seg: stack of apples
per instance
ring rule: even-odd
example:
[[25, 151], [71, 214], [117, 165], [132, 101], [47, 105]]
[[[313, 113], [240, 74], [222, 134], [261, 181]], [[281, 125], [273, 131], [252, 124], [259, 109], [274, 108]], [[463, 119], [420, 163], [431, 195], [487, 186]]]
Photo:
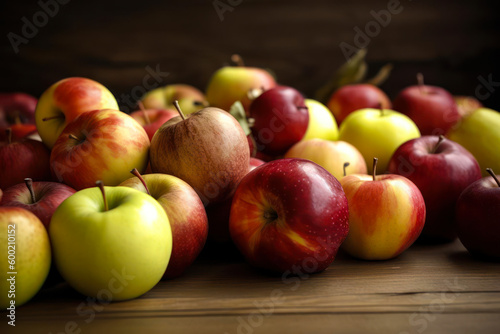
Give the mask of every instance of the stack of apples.
[[[275, 78], [264, 69], [244, 66], [239, 56], [232, 56], [236, 65], [218, 68], [207, 85], [206, 94], [187, 84], [174, 84], [151, 90], [138, 103], [140, 109], [129, 115], [120, 111], [116, 99], [106, 87], [92, 79], [73, 77], [64, 79], [50, 86], [38, 100], [25, 94], [0, 94], [0, 217], [1, 243], [7, 243], [8, 232], [16, 226], [17, 260], [1, 264], [12, 265], [19, 276], [17, 306], [28, 301], [42, 286], [50, 270], [57, 270], [65, 281], [82, 294], [107, 301], [135, 298], [152, 289], [160, 280], [180, 277], [195, 260], [208, 240], [223, 246], [233, 243], [252, 266], [283, 275], [320, 272], [332, 264], [340, 247], [357, 259], [386, 260], [398, 256], [418, 239], [423, 242], [450, 242], [458, 235], [471, 254], [500, 258], [500, 229], [494, 224], [500, 208], [500, 182], [492, 170], [500, 170], [499, 135], [500, 113], [483, 107], [471, 97], [454, 97], [443, 88], [425, 85], [420, 74], [417, 85], [403, 89], [392, 102], [382, 90], [370, 84], [350, 84], [336, 90], [325, 104], [305, 97], [295, 88], [278, 84]], [[6, 307], [12, 302], [1, 295], [0, 306]], [[0, 287], [8, 281], [1, 275]], [[39, 140], [28, 137], [37, 132]], [[483, 215], [483, 222], [473, 221]]]

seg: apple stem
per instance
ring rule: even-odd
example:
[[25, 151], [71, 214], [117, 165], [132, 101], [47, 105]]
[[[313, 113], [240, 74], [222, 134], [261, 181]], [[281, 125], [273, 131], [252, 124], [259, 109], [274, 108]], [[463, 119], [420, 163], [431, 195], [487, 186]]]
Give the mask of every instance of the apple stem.
[[380, 116], [383, 117], [384, 115], [384, 110], [381, 102], [379, 102], [379, 107], [378, 105], [380, 112]]
[[345, 178], [346, 174], [346, 168], [351, 164], [348, 162], [344, 162], [343, 167], [343, 175]]
[[64, 114], [60, 114], [60, 115], [53, 116], [44, 118], [41, 120], [44, 121], [44, 122], [49, 120], [61, 118], [64, 118]]
[[231, 57], [231, 61], [235, 63], [237, 67], [243, 67], [245, 66], [243, 60], [241, 56], [237, 54], [233, 54]]
[[14, 120], [16, 125], [18, 125], [22, 123], [19, 115], [16, 115], [15, 120]]
[[423, 89], [424, 83], [424, 77], [422, 73], [417, 73], [417, 82], [419, 87], [420, 93], [424, 93]]
[[151, 195], [147, 185], [144, 179], [140, 173], [135, 167], [134, 169], [130, 171], [131, 173], [139, 179], [145, 188], [148, 195]]
[[36, 203], [36, 199], [33, 187], [33, 183], [31, 178], [25, 178], [24, 180], [27, 187], [30, 193], [31, 197], [32, 203]]
[[495, 174], [491, 168], [486, 168], [486, 170], [493, 178], [496, 182], [499, 187], [500, 187], [500, 181]]
[[102, 194], [104, 203], [104, 211], [108, 211], [108, 205], [106, 197], [105, 190], [103, 183], [101, 180], [97, 180], [99, 181], [96, 181], [96, 186], [99, 187], [100, 190]]
[[8, 128], [4, 131], [6, 131], [7, 137], [7, 143], [10, 144], [12, 143], [12, 129], [10, 128]]
[[372, 175], [373, 177], [373, 181], [376, 181], [376, 169], [378, 161], [378, 158], [374, 157], [373, 160], [373, 171]]
[[445, 139], [446, 138], [442, 135], [440, 135], [438, 141], [434, 147], [431, 153], [432, 154], [434, 154], [437, 150], [440, 145]]
[[78, 141], [80, 141], [80, 139], [74, 135], [73, 134], [69, 134], [68, 137], [71, 139]]
[[182, 111], [177, 100], [176, 99], [173, 103], [179, 114], [184, 121], [186, 119], [185, 116]]
[[139, 107], [143, 114], [143, 116], [145, 120], [147, 125], [151, 124], [150, 119], [142, 102], [140, 101], [137, 102], [137, 103]]

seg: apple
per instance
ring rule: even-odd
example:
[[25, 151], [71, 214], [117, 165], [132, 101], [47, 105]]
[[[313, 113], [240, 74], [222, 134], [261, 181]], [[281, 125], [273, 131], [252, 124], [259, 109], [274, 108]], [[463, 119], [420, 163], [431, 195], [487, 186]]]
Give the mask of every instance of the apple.
[[26, 303], [39, 291], [47, 277], [51, 263], [51, 247], [47, 232], [41, 222], [33, 213], [18, 207], [0, 207], [0, 242], [4, 253], [0, 260], [0, 292], [0, 308], [7, 311], [11, 314], [18, 307]]
[[180, 115], [171, 119], [161, 126], [154, 136], [151, 142], [150, 157], [151, 168], [153, 172], [173, 175], [187, 182], [198, 194], [205, 205], [223, 200], [232, 194], [238, 183], [248, 170], [250, 154], [246, 135], [236, 119], [227, 112], [219, 108], [207, 107], [186, 117], [182, 112], [178, 104], [176, 104]]
[[423, 84], [423, 77], [420, 73], [417, 77], [420, 84], [404, 88], [398, 95], [393, 102], [394, 109], [410, 117], [418, 127], [422, 135], [440, 135], [444, 134], [461, 118], [455, 101], [450, 93], [446, 90], [442, 88]]
[[249, 92], [256, 90], [265, 91], [274, 87], [277, 85], [273, 76], [267, 71], [263, 69], [254, 67], [245, 67], [239, 55], [233, 55], [232, 59], [238, 66], [226, 66], [219, 69], [213, 74], [209, 81], [206, 91], [206, 97], [210, 106], [219, 108], [228, 111], [235, 101], [240, 101], [247, 112], [252, 101], [249, 96]]
[[284, 274], [298, 274], [302, 272], [312, 273], [324, 270], [332, 263], [341, 244], [346, 237], [349, 229], [347, 200], [339, 182], [323, 168], [313, 162], [302, 159], [278, 159], [255, 168], [242, 179], [234, 195], [230, 216], [229, 227], [231, 238], [250, 264], [257, 267]]
[[471, 254], [496, 259], [500, 259], [500, 227], [498, 223], [498, 218], [500, 215], [500, 183], [499, 176], [494, 173], [489, 167], [487, 171], [491, 176], [483, 178], [473, 183], [462, 192], [457, 202], [456, 209], [456, 221], [459, 239]]
[[174, 176], [163, 174], [151, 174], [142, 176], [135, 168], [132, 172], [136, 177], [131, 178], [121, 183], [120, 186], [129, 187], [149, 194], [162, 206], [168, 216], [172, 232], [172, 239], [173, 243], [171, 257], [167, 268], [163, 277], [168, 279], [180, 276], [195, 260], [203, 248], [207, 239], [208, 229], [207, 215], [203, 204], [194, 189], [185, 182]]
[[348, 174], [355, 174], [353, 173], [363, 174], [367, 174], [367, 167], [364, 159], [360, 152], [352, 145], [343, 141], [337, 141], [335, 142], [322, 139], [308, 139], [310, 140], [300, 141], [289, 149], [284, 157], [287, 158], [300, 158], [310, 160], [318, 164], [324, 168], [339, 180], [344, 176], [344, 163], [349, 161], [349, 168], [346, 170]]
[[402, 144], [396, 151], [390, 161], [388, 171], [392, 174], [397, 174], [407, 177], [416, 185], [422, 194], [426, 207], [426, 221], [419, 240], [430, 242], [447, 242], [456, 239], [455, 214], [455, 205], [462, 191], [472, 183], [481, 178], [481, 171], [475, 158], [462, 146], [441, 136], [422, 136], [422, 137], [410, 140]]
[[308, 109], [309, 115], [309, 121], [308, 126], [306, 132], [301, 140], [306, 140], [316, 138], [324, 139], [333, 141], [338, 139], [338, 127], [334, 117], [330, 111], [326, 106], [319, 102], [315, 100], [309, 99], [305, 99], [305, 105]]
[[470, 96], [453, 96], [454, 99], [456, 104], [461, 118], [465, 117], [469, 115], [477, 109], [482, 108], [483, 106], [481, 102], [474, 97]]
[[173, 102], [177, 100], [183, 111], [187, 115], [199, 110], [207, 104], [204, 94], [199, 90], [192, 86], [184, 84], [172, 84], [166, 86], [157, 88], [148, 92], [142, 97], [141, 101], [145, 109], [166, 109], [170, 110], [175, 109]]
[[343, 86], [334, 92], [327, 103], [327, 107], [331, 110], [338, 124], [341, 124], [348, 115], [356, 110], [368, 108], [376, 108], [391, 109], [392, 105], [390, 100], [382, 90], [376, 86], [371, 84], [352, 84]]
[[98, 109], [118, 109], [117, 101], [109, 90], [101, 84], [91, 79], [76, 77], [71, 77], [59, 81], [48, 88], [41, 96], [37, 106], [35, 114], [37, 129], [44, 144], [50, 149], [53, 147], [57, 139], [67, 124], [73, 121], [76, 117], [85, 112]]
[[11, 129], [7, 129], [7, 142], [0, 142], [0, 188], [5, 189], [22, 182], [26, 177], [30, 177], [34, 180], [39, 181], [47, 181], [51, 180], [50, 166], [49, 162], [50, 152], [41, 142], [29, 139], [23, 139], [16, 141], [12, 141], [12, 134]]
[[162, 125], [167, 121], [176, 116], [178, 116], [178, 112], [173, 110], [163, 109], [143, 109], [131, 113], [130, 116], [136, 120], [141, 126], [143, 126], [150, 140], [151, 140], [155, 133], [159, 128]]
[[394, 174], [376, 175], [377, 160], [375, 157], [373, 165], [373, 175], [357, 174], [351, 174], [341, 179], [341, 184], [347, 197], [349, 209], [349, 233], [342, 247], [350, 255], [357, 258], [367, 260], [386, 260], [396, 257], [413, 244], [420, 234], [424, 226], [426, 213], [425, 203], [421, 193], [415, 184], [405, 177]]
[[28, 94], [18, 92], [16, 93], [0, 93], [0, 130], [1, 130], [15, 124], [35, 124], [35, 119], [34, 114], [38, 99]]
[[303, 138], [307, 130], [309, 121], [309, 113], [302, 95], [295, 88], [279, 86], [268, 90], [263, 93], [252, 102], [249, 112], [251, 118], [255, 120], [252, 129], [252, 134], [256, 142], [258, 150], [268, 155], [277, 156], [284, 154], [288, 149]]
[[0, 206], [13, 206], [22, 208], [31, 212], [37, 216], [48, 231], [51, 218], [58, 206], [68, 197], [77, 191], [61, 183], [53, 182], [32, 182], [32, 178], [25, 178], [25, 184], [21, 183], [6, 189], [3, 197], [0, 202]]
[[71, 287], [84, 295], [109, 302], [135, 298], [147, 292], [159, 282], [165, 272], [171, 255], [172, 245], [172, 234], [168, 218], [163, 208], [154, 198], [137, 190], [126, 187], [104, 187], [101, 181], [97, 181], [98, 187], [88, 188], [77, 192], [65, 200], [54, 213], [49, 228], [49, 232], [52, 245], [54, 260], [61, 275]]
[[256, 158], [251, 157], [249, 163], [249, 171], [250, 171], [259, 166], [265, 163], [263, 160]]
[[31, 136], [37, 133], [36, 125], [32, 124], [13, 124], [4, 129], [0, 129], [0, 141], [7, 141], [7, 137], [6, 130], [7, 128], [11, 130], [11, 139], [15, 141], [16, 140], [18, 140], [26, 138], [31, 138]]
[[473, 154], [482, 169], [483, 176], [487, 176], [486, 168], [491, 168], [494, 170], [500, 170], [500, 150], [497, 149], [500, 142], [500, 113], [494, 110], [486, 108], [480, 108], [468, 116], [463, 118], [457, 125], [448, 132], [446, 136], [450, 139], [460, 144]]
[[414, 138], [420, 137], [420, 133], [416, 125], [411, 119], [404, 115], [395, 111], [386, 109], [361, 109], [350, 114], [341, 124], [339, 134], [339, 140], [348, 142], [357, 148], [364, 157], [366, 165], [369, 166], [374, 156], [378, 157], [378, 166], [379, 170], [385, 172], [388, 166], [389, 161], [397, 148], [403, 143]]
[[77, 190], [93, 186], [96, 180], [102, 180], [106, 185], [114, 186], [129, 178], [129, 173], [131, 169], [136, 167], [142, 172], [146, 169], [148, 161], [148, 153], [150, 142], [146, 132], [143, 127], [130, 116], [117, 110], [94, 110], [82, 114], [69, 123], [58, 138], [51, 152], [50, 163], [53, 174], [57, 179]]
[[0, 201], [1, 201], [3, 196], [3, 192], [1, 188], [0, 190]]

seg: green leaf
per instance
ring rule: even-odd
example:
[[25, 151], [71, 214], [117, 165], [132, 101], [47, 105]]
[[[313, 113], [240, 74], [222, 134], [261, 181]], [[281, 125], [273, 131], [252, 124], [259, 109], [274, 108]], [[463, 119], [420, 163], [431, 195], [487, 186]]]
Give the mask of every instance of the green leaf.
[[246, 136], [247, 135], [251, 133], [251, 132], [245, 112], [244, 108], [240, 101], [235, 101], [231, 107], [230, 106], [229, 112], [239, 123], [243, 130]]

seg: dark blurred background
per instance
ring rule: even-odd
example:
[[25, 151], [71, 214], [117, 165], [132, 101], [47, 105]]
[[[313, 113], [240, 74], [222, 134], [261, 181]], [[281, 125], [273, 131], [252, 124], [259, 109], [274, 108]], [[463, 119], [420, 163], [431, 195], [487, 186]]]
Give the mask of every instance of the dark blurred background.
[[[379, 1], [306, 1], [224, 0], [168, 1], [43, 0], [39, 1], [1, 1], [1, 34], [0, 91], [25, 91], [38, 97], [49, 85], [65, 77], [82, 76], [97, 80], [109, 88], [120, 101], [127, 94], [134, 100], [140, 95], [143, 80], [150, 71], [160, 70], [158, 84], [187, 83], [204, 90], [212, 72], [229, 61], [232, 53], [240, 53], [247, 64], [272, 69], [280, 83], [293, 86], [310, 96], [329, 79], [346, 58], [340, 47], [342, 42], [353, 47], [366, 46], [370, 75], [387, 62], [394, 64], [391, 76], [382, 86], [392, 99], [403, 87], [415, 83], [416, 72], [424, 73], [426, 83], [445, 87], [454, 94], [475, 95], [480, 92], [483, 104], [500, 110], [500, 95], [495, 90], [500, 88], [499, 58], [500, 54], [500, 15], [495, 6], [495, 1], [483, 0], [472, 1], [468, 0], [442, 1], [423, 0]], [[388, 6], [395, 9], [388, 24], [372, 23], [369, 41], [361, 41], [356, 31], [364, 31], [369, 22], [377, 22], [373, 13], [389, 12]], [[35, 29], [26, 28], [31, 24]]]

